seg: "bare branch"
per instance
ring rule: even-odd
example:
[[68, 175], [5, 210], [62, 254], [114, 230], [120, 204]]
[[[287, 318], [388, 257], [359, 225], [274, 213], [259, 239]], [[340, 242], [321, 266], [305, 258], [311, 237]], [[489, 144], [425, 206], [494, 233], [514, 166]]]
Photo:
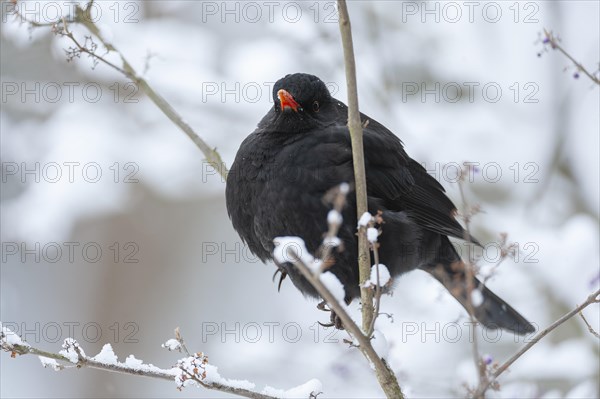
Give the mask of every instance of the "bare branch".
[[[480, 354], [476, 329], [478, 324], [474, 315], [474, 309], [472, 297], [475, 289], [474, 285], [476, 270], [475, 271], [474, 261], [471, 257], [471, 250], [464, 261], [467, 284], [467, 293], [466, 308], [468, 312], [470, 321], [473, 327], [472, 342], [472, 347], [473, 359], [478, 375], [478, 387], [486, 384], [488, 380], [487, 371], [487, 366]], [[470, 223], [473, 212], [468, 203], [464, 191], [464, 177], [468, 174], [463, 172], [458, 182], [461, 199], [464, 209], [462, 216], [465, 226], [465, 242], [472, 242], [470, 227]], [[483, 394], [479, 395], [475, 392], [474, 398], [479, 399], [483, 399]], [[465, 167], [470, 167], [465, 164]]]
[[177, 327], [174, 332], [175, 334], [175, 338], [179, 343], [181, 347], [187, 356], [191, 356], [191, 355], [186, 346], [184, 342], [184, 340], [180, 332], [180, 331], [179, 327]]
[[508, 258], [514, 258], [519, 249], [517, 244], [513, 242], [508, 242], [508, 235], [505, 233], [501, 233], [499, 247], [500, 245], [500, 257], [483, 278], [483, 284], [485, 285], [491, 277], [493, 277], [495, 273], [502, 263]]
[[[358, 104], [356, 70], [350, 21], [345, 0], [338, 0], [339, 24], [343, 48], [348, 96], [348, 127], [350, 132], [352, 148], [355, 182], [357, 213], [358, 218], [368, 211], [365, 167], [364, 162], [363, 133]], [[370, 258], [368, 242], [364, 228], [359, 228], [358, 244], [359, 282], [361, 286], [362, 318], [363, 331], [367, 331], [372, 323], [374, 315], [373, 302], [373, 291], [362, 286], [370, 277]]]
[[[559, 44], [560, 38], [554, 35], [552, 31], [544, 30], [544, 38], [542, 41], [544, 45], [549, 44], [552, 49], [560, 52], [570, 60], [578, 70], [574, 76], [578, 79], [578, 73], [581, 72], [583, 73], [593, 82], [598, 85], [600, 85], [600, 78], [594, 75], [599, 73], [598, 71], [594, 74], [590, 73], [581, 63], [577, 61]], [[539, 52], [538, 55], [542, 55]]]
[[579, 313], [579, 314], [583, 320], [587, 327], [590, 333], [596, 337], [596, 338], [600, 339], [600, 334], [594, 330], [583, 314], [581, 310]]
[[[89, 55], [96, 62], [101, 62], [127, 77], [137, 85], [173, 123], [179, 127], [196, 145], [203, 153], [206, 159], [224, 179], [227, 175], [227, 170], [218, 152], [209, 146], [160, 94], [155, 91], [145, 79], [141, 77], [118, 49], [104, 37], [90, 15], [92, 2], [90, 1], [84, 11], [78, 4], [75, 8], [75, 15], [67, 19], [63, 17], [58, 22], [47, 24], [41, 24], [27, 19], [19, 13], [16, 6], [14, 12], [23, 21], [29, 23], [33, 28], [52, 26], [57, 33], [67, 37], [75, 44], [76, 50]], [[107, 51], [117, 53], [122, 63], [122, 67], [117, 66], [95, 51], [81, 44], [67, 28], [67, 23], [78, 23], [86, 27], [89, 32], [100, 41]]]
[[[348, 96], [348, 127], [350, 132], [352, 147], [356, 194], [357, 220], [368, 211], [366, 177], [364, 161], [363, 136], [362, 126], [358, 103], [355, 59], [354, 54], [350, 20], [345, 0], [338, 0], [339, 25], [343, 48]], [[358, 249], [359, 281], [361, 288], [362, 316], [362, 328], [365, 332], [369, 330], [374, 318], [373, 299], [373, 291], [363, 286], [370, 276], [370, 257], [365, 228], [360, 227], [358, 237]], [[403, 398], [403, 394], [393, 373], [385, 363], [379, 358], [377, 363], [372, 358], [372, 353], [370, 359], [375, 365], [379, 382], [388, 397]], [[365, 339], [362, 341], [368, 341], [364, 335], [360, 333]]]
[[600, 289], [588, 296], [588, 297], [584, 303], [576, 307], [576, 308], [564, 315], [545, 329], [541, 331], [511, 357], [494, 371], [488, 380], [478, 387], [472, 397], [483, 397], [486, 391], [497, 379], [501, 375], [517, 360], [543, 338], [555, 329], [580, 312], [591, 304], [600, 302]]

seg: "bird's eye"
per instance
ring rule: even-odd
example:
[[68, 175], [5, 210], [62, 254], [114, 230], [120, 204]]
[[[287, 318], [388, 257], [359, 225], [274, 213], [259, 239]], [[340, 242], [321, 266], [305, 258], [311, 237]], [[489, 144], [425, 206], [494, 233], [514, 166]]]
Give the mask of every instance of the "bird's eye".
[[319, 110], [319, 103], [318, 101], [314, 101], [312, 107], [312, 108], [314, 112], [318, 112]]

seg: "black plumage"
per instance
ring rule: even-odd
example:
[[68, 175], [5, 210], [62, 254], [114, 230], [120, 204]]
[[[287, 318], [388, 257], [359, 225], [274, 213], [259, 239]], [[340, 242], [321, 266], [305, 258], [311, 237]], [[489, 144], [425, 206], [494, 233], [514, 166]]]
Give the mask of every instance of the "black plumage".
[[[291, 74], [279, 80], [273, 88], [274, 105], [259, 123], [257, 129], [243, 141], [227, 178], [226, 199], [228, 212], [235, 229], [252, 252], [264, 261], [272, 259], [273, 239], [280, 236], [301, 236], [312, 255], [317, 251], [327, 230], [327, 214], [331, 207], [323, 201], [324, 195], [333, 187], [341, 183], [354, 181], [351, 141], [347, 127], [347, 106], [331, 96], [324, 83], [316, 77], [308, 74]], [[462, 305], [466, 305], [467, 282], [463, 262], [447, 237], [466, 239], [466, 232], [454, 217], [456, 210], [443, 188], [422, 166], [407, 155], [400, 140], [384, 126], [368, 116], [361, 114], [362, 123], [368, 122], [364, 130], [364, 147], [369, 211], [373, 214], [381, 211], [380, 263], [385, 264], [393, 277], [418, 268], [428, 272], [442, 283]], [[334, 263], [330, 269], [344, 285], [347, 301], [360, 296], [357, 256], [357, 219], [354, 193], [350, 193], [343, 211], [343, 224], [337, 234], [343, 243], [343, 251], [333, 251]], [[476, 280], [473, 284], [483, 293], [483, 302], [475, 310], [475, 317], [488, 328], [504, 328], [521, 334], [534, 331], [533, 326], [512, 308]], [[279, 265], [291, 278], [296, 287], [305, 294], [318, 297], [317, 293], [291, 264]]]

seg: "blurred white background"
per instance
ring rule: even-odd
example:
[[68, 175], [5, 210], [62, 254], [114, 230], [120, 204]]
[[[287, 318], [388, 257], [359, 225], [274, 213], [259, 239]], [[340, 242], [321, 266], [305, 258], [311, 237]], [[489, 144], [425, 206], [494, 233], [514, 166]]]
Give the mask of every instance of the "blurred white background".
[[[257, 261], [242, 244], [230, 224], [224, 205], [224, 182], [203, 160], [202, 152], [120, 74], [85, 57], [66, 62], [69, 40], [52, 34], [49, 28], [30, 29], [7, 13], [9, 2], [3, 0], [1, 32], [1, 231], [2, 250], [0, 319], [34, 345], [55, 353], [68, 335], [78, 340], [89, 356], [98, 353], [104, 343], [111, 343], [121, 361], [130, 354], [160, 367], [171, 367], [181, 355], [160, 348], [179, 325], [191, 351], [204, 351], [224, 376], [287, 389], [317, 377], [323, 384], [323, 397], [374, 397], [383, 395], [361, 354], [341, 342], [344, 336], [316, 325], [329, 319], [286, 280], [279, 294], [271, 278], [275, 268]], [[474, 234], [489, 247], [481, 264], [493, 265], [499, 233], [506, 232], [521, 250], [518, 260], [504, 262], [488, 285], [539, 327], [546, 326], [597, 289], [599, 268], [599, 88], [582, 74], [576, 80], [572, 64], [556, 51], [544, 52], [539, 37], [544, 28], [553, 30], [571, 54], [594, 72], [600, 59], [598, 1], [452, 2], [350, 1], [361, 110], [386, 125], [404, 141], [408, 153], [440, 180], [455, 203], [460, 204], [453, 166], [467, 161], [480, 163], [468, 190], [468, 199], [484, 209], [473, 221]], [[328, 83], [335, 97], [346, 101], [345, 78], [334, 2], [99, 1], [95, 9], [101, 30], [148, 80], [230, 165], [240, 144], [272, 105], [271, 84], [287, 73], [309, 72]], [[409, 397], [465, 397], [464, 383], [473, 384], [475, 376], [465, 312], [436, 281], [420, 271], [399, 278], [393, 297], [384, 296], [383, 311], [393, 314], [393, 321], [382, 316], [378, 323], [390, 343], [389, 361]], [[576, 317], [532, 349], [501, 378], [501, 392], [490, 392], [489, 397], [598, 397], [600, 344]], [[1, 397], [223, 397], [219, 393], [193, 388], [177, 393], [174, 383], [84, 369], [55, 372], [43, 368], [35, 356], [12, 359], [6, 352], [0, 356]], [[482, 351], [501, 363], [523, 344], [524, 338], [479, 330]], [[18, 1], [19, 10], [41, 22], [52, 22], [70, 3]], [[592, 326], [599, 330], [598, 305], [584, 312]], [[83, 29], [70, 27], [83, 40]], [[351, 306], [358, 318], [358, 303]]]

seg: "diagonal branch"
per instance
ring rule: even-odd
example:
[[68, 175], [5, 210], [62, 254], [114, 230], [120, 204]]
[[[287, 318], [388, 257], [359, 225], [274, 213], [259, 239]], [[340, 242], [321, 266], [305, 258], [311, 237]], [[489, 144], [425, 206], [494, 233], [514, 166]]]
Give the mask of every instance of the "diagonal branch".
[[487, 381], [480, 385], [474, 393], [473, 397], [482, 397], [493, 382], [501, 375], [517, 360], [543, 338], [551, 332], [591, 304], [600, 302], [600, 289], [588, 296], [588, 298], [583, 303], [563, 316], [546, 328], [540, 332], [529, 342], [520, 349], [511, 357], [494, 371]]
[[600, 85], [600, 78], [591, 73], [579, 62], [574, 59], [559, 43], [560, 39], [554, 35], [552, 31], [544, 30], [544, 37], [543, 44], [550, 44], [551, 49], [557, 50], [565, 56], [574, 64], [578, 71], [582, 72], [593, 82], [598, 85]]
[[[25, 22], [29, 23], [33, 28], [51, 26], [59, 34], [68, 37], [75, 45], [79, 51], [88, 54], [96, 62], [100, 62], [112, 68], [134, 82], [155, 104], [166, 116], [186, 134], [203, 153], [207, 161], [222, 177], [226, 178], [228, 172], [218, 152], [207, 144], [168, 102], [158, 93], [152, 87], [132, 66], [121, 52], [103, 36], [90, 14], [91, 8], [88, 2], [88, 7], [84, 10], [78, 4], [75, 8], [75, 15], [69, 19], [63, 18], [55, 23], [47, 24], [42, 24], [32, 21], [21, 15], [16, 6], [14, 11], [15, 15]], [[108, 60], [103, 56], [81, 44], [67, 28], [67, 23], [78, 23], [86, 27], [88, 31], [100, 41], [108, 52], [113, 52], [117, 53], [122, 63], [121, 68]]]
[[344, 328], [358, 344], [358, 347], [366, 358], [369, 360], [375, 369], [380, 384], [388, 398], [394, 398], [403, 399], [404, 397], [393, 372], [385, 360], [378, 355], [371, 344], [370, 339], [364, 334], [359, 326], [354, 321], [332, 293], [323, 283], [319, 277], [320, 273], [313, 273], [305, 263], [300, 258], [294, 247], [288, 247], [288, 255], [296, 267], [306, 279], [317, 291], [322, 298], [326, 301], [329, 306], [342, 321]]
[[594, 330], [594, 329], [585, 317], [582, 311], [580, 311], [579, 314], [586, 325], [588, 329], [589, 332], [597, 338], [600, 339], [600, 334]]

